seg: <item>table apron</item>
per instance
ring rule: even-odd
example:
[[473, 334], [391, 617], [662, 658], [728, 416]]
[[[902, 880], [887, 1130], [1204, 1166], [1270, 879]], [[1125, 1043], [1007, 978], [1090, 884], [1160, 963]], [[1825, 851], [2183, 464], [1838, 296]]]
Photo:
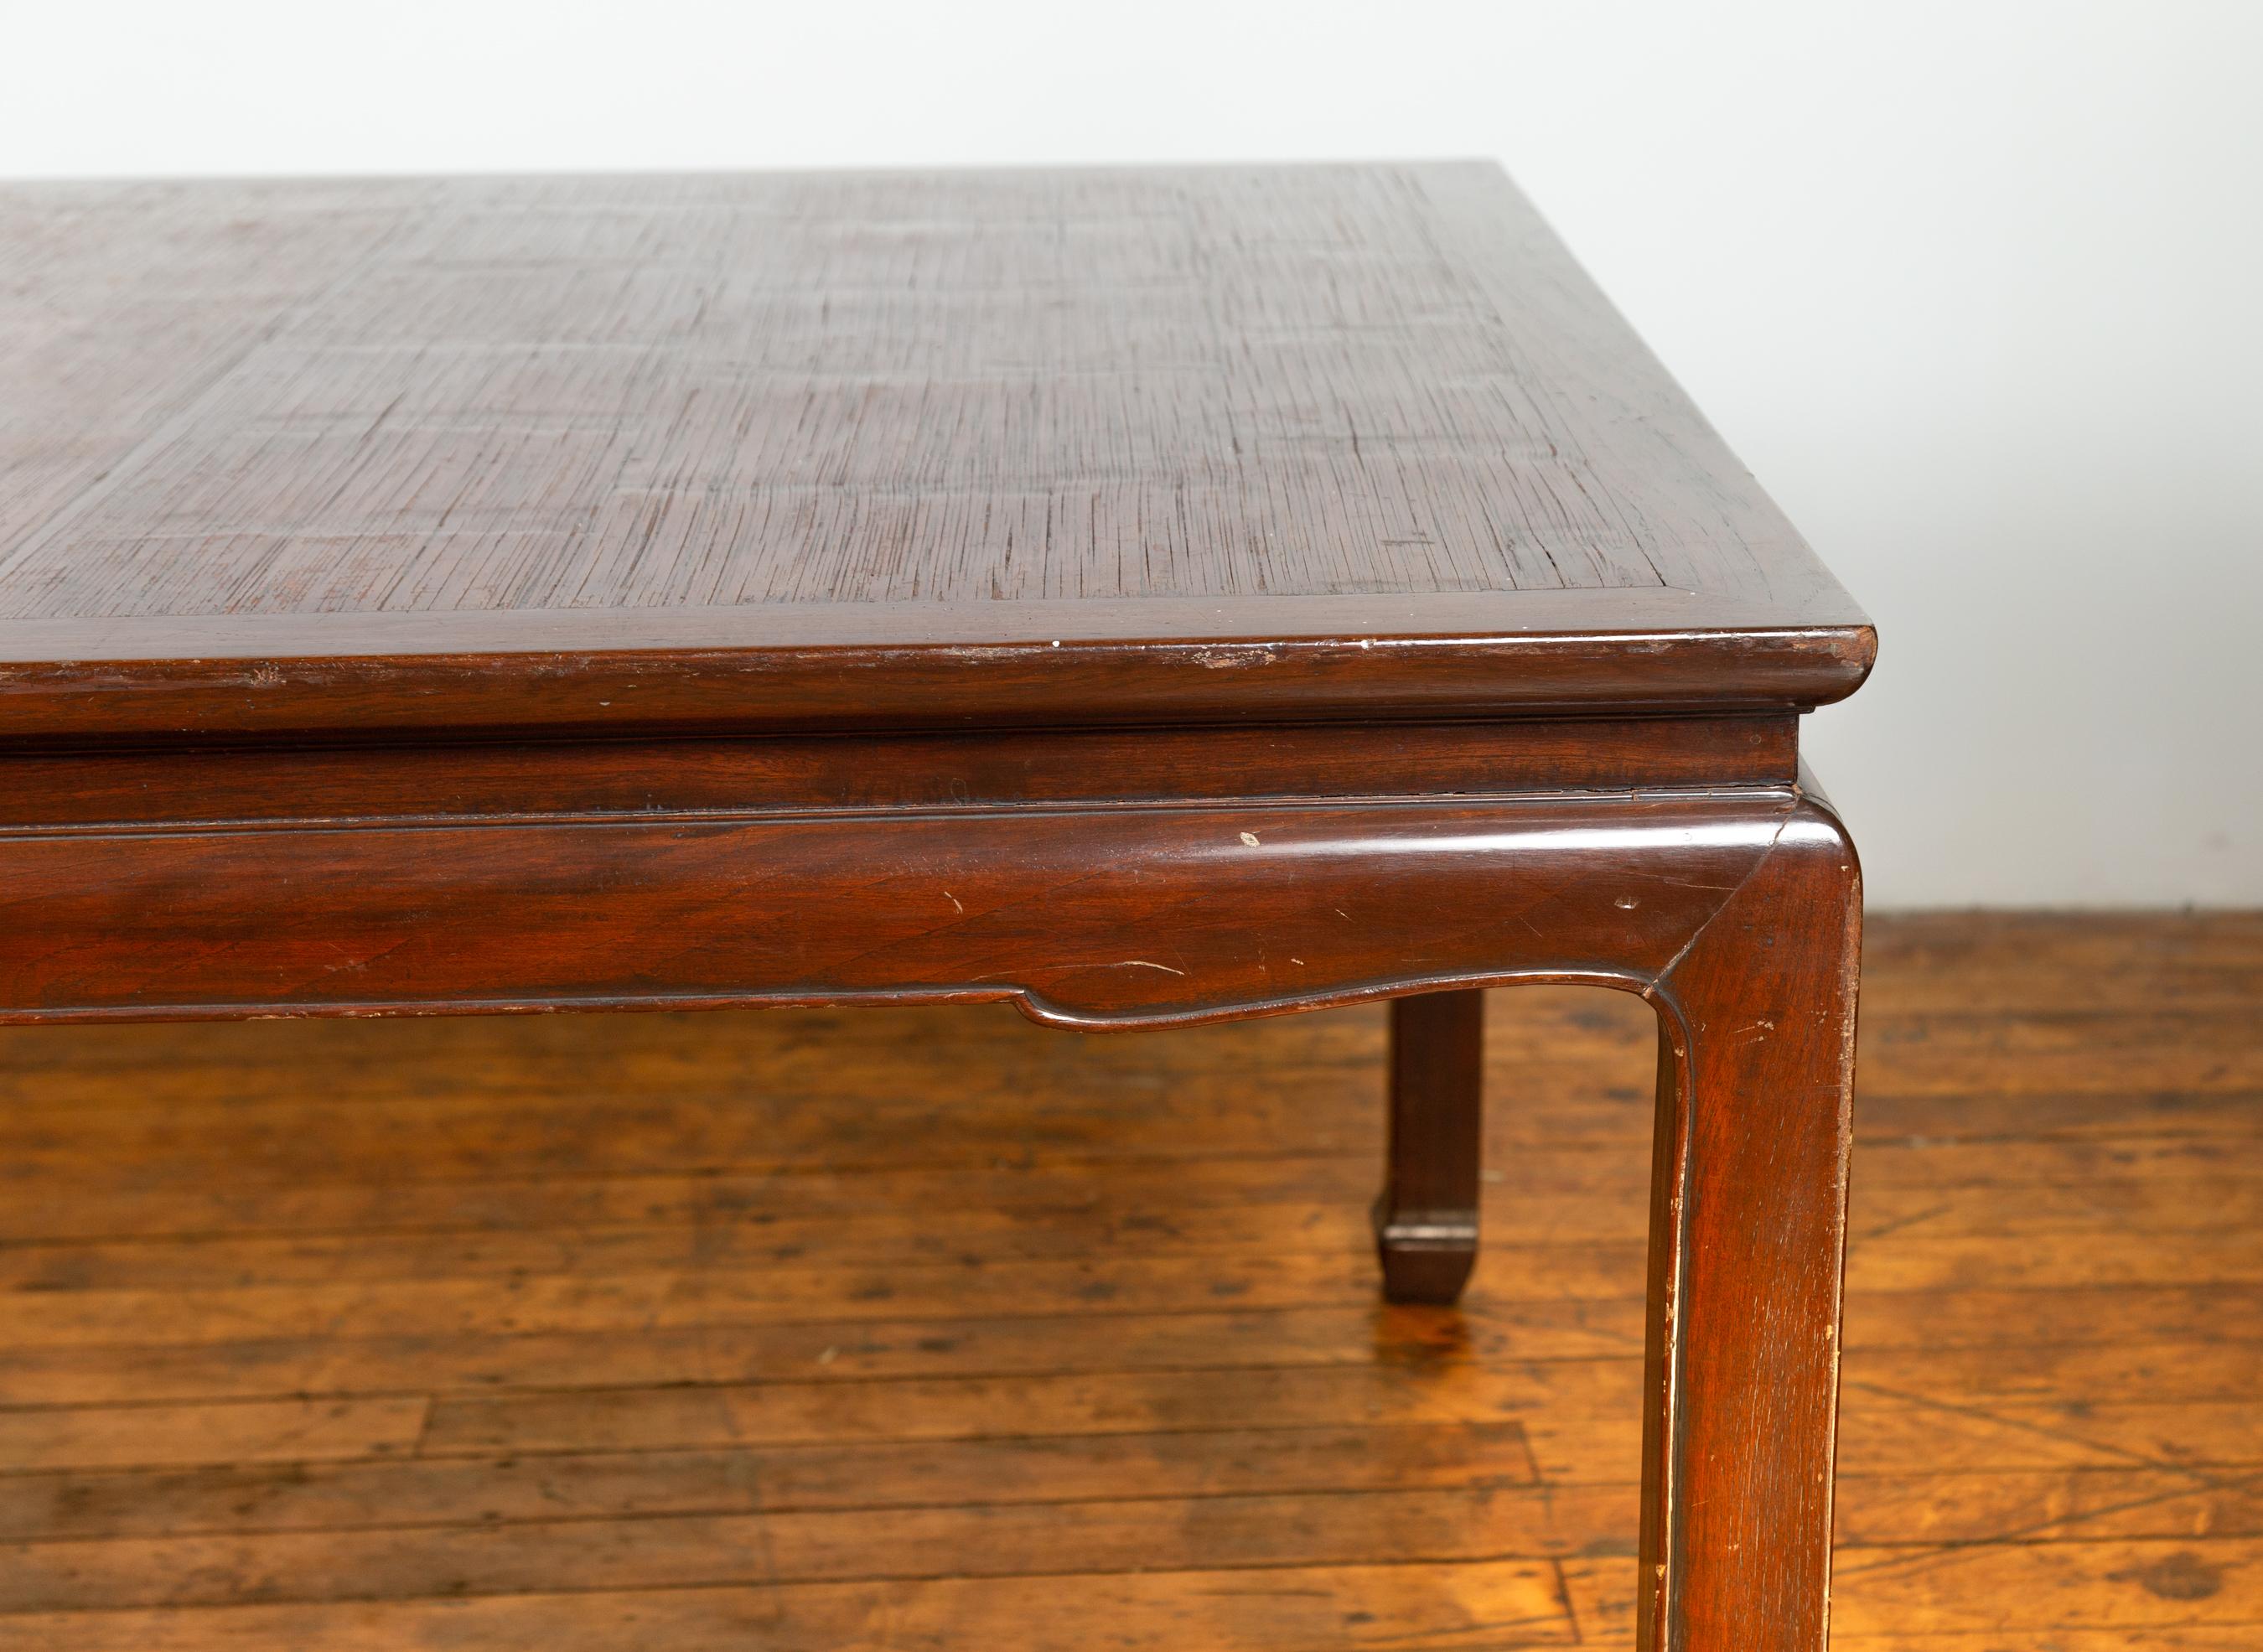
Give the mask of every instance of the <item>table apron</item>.
[[0, 1021], [426, 1013], [934, 1000], [1013, 1000], [1037, 1019], [1091, 1029], [1224, 1018], [1451, 986], [1549, 977], [1645, 987], [1662, 977], [1805, 807], [1797, 787], [1703, 792], [1326, 803], [1305, 801], [479, 822], [143, 827], [0, 832]]

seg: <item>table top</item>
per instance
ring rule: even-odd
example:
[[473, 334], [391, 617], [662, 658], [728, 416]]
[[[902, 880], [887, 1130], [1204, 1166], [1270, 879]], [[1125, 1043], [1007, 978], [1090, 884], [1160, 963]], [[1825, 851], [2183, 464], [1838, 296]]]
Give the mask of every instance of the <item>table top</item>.
[[1596, 707], [1803, 708], [1852, 692], [1875, 649], [1862, 614], [1496, 167], [1459, 163], [1037, 171], [0, 185], [0, 740], [529, 729], [576, 733], [1550, 714]]

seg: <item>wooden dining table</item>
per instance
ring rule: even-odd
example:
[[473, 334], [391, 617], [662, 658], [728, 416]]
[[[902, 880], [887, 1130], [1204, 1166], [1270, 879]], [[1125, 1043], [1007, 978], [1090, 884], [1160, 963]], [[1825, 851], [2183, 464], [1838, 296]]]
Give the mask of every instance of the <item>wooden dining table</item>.
[[394, 1015], [1001, 1000], [1063, 1029], [1126, 1030], [1391, 1000], [1390, 1159], [1375, 1217], [1383, 1289], [1400, 1301], [1452, 1301], [1477, 1254], [1482, 989], [1522, 982], [1594, 982], [1646, 998], [1659, 1026], [1643, 1429], [1642, 1645], [1657, 1652], [1815, 1652], [1826, 1638], [1838, 1335], [1861, 899], [1850, 838], [1799, 762], [1800, 716], [1857, 688], [1876, 652], [1865, 617], [1498, 168], [1460, 163], [968, 172], [42, 184], [0, 189], [0, 1022]]

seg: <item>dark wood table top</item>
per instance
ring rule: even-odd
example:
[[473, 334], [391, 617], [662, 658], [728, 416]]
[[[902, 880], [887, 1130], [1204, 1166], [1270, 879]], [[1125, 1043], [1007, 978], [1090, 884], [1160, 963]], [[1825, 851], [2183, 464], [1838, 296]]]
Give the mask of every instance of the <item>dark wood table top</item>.
[[326, 732], [847, 728], [1805, 707], [1852, 692], [1875, 648], [1864, 616], [1495, 167], [1448, 163], [1066, 171], [0, 185], [0, 741]]

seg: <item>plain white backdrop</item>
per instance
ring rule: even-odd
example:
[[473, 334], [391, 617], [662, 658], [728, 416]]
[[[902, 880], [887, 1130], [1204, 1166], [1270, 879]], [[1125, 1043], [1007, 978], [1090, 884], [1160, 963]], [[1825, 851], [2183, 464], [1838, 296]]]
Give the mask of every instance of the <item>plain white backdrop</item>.
[[1807, 746], [1862, 844], [1874, 904], [2263, 904], [2263, 3], [2233, 0], [1550, 4], [573, 4], [568, 0], [397, 0], [385, 7], [76, 1], [0, 11], [0, 176], [555, 170], [1475, 156], [1501, 158], [1881, 625], [1883, 663], [1858, 699], [1811, 719]]

